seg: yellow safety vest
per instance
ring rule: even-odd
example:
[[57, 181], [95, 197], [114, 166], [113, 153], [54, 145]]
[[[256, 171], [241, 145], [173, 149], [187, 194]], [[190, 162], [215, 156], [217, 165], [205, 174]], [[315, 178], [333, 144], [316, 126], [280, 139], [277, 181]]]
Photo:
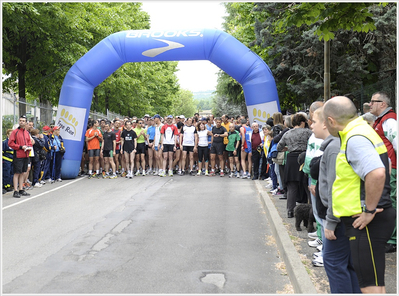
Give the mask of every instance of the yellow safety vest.
[[364, 121], [362, 117], [358, 117], [347, 125], [344, 130], [339, 132], [341, 143], [340, 151], [337, 156], [336, 163], [336, 178], [333, 184], [332, 193], [332, 203], [333, 215], [337, 217], [346, 217], [361, 213], [362, 211], [361, 201], [362, 193], [362, 180], [354, 171], [348, 162], [346, 156], [347, 143], [350, 138], [358, 135], [363, 136], [370, 140], [378, 154], [388, 153], [386, 147], [381, 139], [371, 126], [368, 125], [366, 121]]

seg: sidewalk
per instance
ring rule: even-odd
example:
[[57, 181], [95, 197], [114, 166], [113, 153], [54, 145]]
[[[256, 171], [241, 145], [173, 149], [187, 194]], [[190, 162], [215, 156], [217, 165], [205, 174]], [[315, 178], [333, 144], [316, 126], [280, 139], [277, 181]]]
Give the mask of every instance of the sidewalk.
[[[303, 231], [297, 231], [294, 226], [295, 218], [287, 218], [286, 207], [286, 200], [280, 200], [278, 196], [274, 196], [268, 193], [268, 191], [265, 187], [268, 183], [264, 181], [254, 181], [260, 194], [262, 204], [272, 229], [278, 247], [281, 255], [286, 265], [286, 269], [296, 294], [323, 294], [330, 293], [328, 278], [323, 267], [314, 267], [311, 262], [313, 253], [317, 252], [316, 248], [309, 247], [307, 243], [309, 239], [307, 236], [307, 230], [301, 225]], [[386, 260], [385, 283], [387, 293], [397, 294], [397, 265], [396, 261], [397, 257], [396, 252], [386, 254]]]

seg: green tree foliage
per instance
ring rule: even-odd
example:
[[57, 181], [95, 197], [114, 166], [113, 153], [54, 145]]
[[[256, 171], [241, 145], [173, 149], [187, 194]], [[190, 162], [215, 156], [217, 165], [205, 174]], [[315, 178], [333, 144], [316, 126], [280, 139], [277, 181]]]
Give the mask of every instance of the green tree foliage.
[[184, 89], [181, 89], [173, 100], [172, 103], [172, 108], [171, 113], [176, 116], [177, 115], [184, 115], [187, 119], [187, 117], [191, 117], [193, 116], [196, 111], [197, 113], [196, 105], [194, 101], [194, 97], [192, 92], [188, 90]]
[[[3, 85], [4, 89], [14, 89], [18, 80], [18, 93], [21, 98], [34, 98], [39, 97], [41, 101], [50, 101], [53, 105], [57, 104], [64, 77], [71, 66], [95, 45], [110, 34], [125, 30], [149, 29], [149, 15], [141, 10], [141, 3], [127, 2], [77, 2], [69, 3], [65, 2], [27, 3], [8, 2], [3, 4], [3, 66], [6, 74], [12, 75]], [[106, 109], [124, 114], [143, 113], [143, 108], [150, 110], [168, 110], [170, 103], [169, 98], [178, 91], [177, 79], [175, 75], [176, 69], [176, 63], [145, 63], [124, 65], [95, 89], [93, 105], [97, 111], [105, 113]], [[120, 99], [125, 101], [118, 103]]]
[[[369, 3], [236, 3], [225, 7], [230, 14], [226, 19], [225, 28], [230, 29], [229, 33], [240, 32], [242, 33], [233, 35], [256, 53], [268, 64], [275, 78], [282, 109], [290, 109], [301, 108], [313, 101], [323, 97], [324, 69], [324, 44], [319, 40], [323, 39], [331, 41], [331, 72], [332, 94], [348, 94], [364, 85], [368, 85], [390, 74], [388, 70], [396, 69], [396, 3], [381, 5]], [[245, 100], [239, 85], [235, 89], [234, 81], [230, 77], [218, 80], [218, 94], [226, 97], [230, 100], [237, 102]], [[255, 28], [252, 36], [249, 27]], [[251, 12], [244, 16], [243, 11]], [[224, 73], [220, 76], [229, 76]]]

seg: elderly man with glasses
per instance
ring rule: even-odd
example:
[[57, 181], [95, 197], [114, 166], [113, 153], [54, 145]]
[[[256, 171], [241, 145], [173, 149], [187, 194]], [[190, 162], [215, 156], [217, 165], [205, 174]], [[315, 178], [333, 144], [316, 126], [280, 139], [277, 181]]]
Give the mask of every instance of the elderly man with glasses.
[[[388, 154], [391, 164], [390, 183], [391, 189], [390, 196], [392, 201], [392, 205], [396, 210], [396, 170], [397, 138], [397, 115], [392, 109], [389, 96], [383, 92], [375, 92], [372, 96], [370, 103], [370, 113], [377, 117], [373, 125], [374, 129], [383, 141], [388, 150]], [[387, 244], [386, 252], [396, 252], [396, 227], [390, 239]]]

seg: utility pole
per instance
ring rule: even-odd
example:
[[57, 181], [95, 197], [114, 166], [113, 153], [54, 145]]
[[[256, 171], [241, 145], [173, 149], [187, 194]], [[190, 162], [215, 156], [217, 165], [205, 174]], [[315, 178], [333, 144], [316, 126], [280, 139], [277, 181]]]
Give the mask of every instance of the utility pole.
[[328, 41], [324, 40], [324, 102], [325, 102], [331, 98], [330, 87], [330, 41]]

